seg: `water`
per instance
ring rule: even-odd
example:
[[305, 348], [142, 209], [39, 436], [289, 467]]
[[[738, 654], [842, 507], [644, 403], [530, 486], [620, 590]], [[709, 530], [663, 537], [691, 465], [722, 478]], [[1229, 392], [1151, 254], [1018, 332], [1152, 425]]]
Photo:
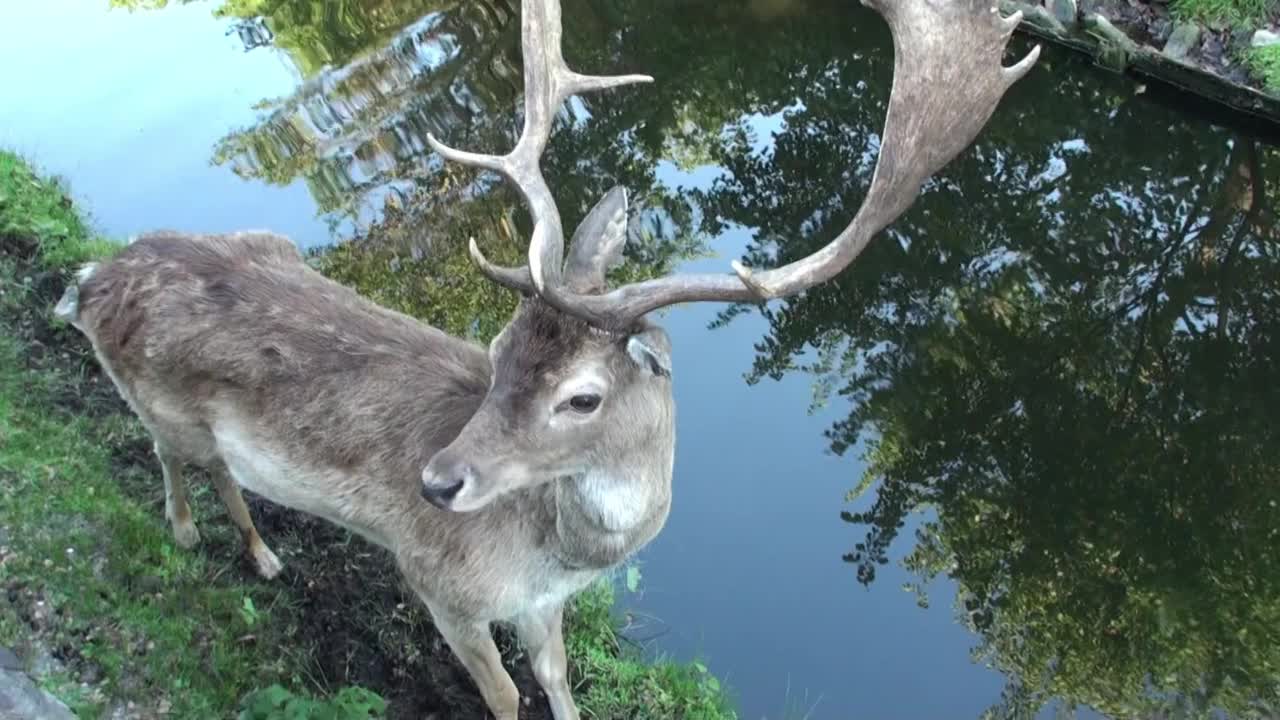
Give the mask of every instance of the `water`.
[[[1277, 440], [1280, 270], [1275, 205], [1280, 159], [1264, 131], [1228, 126], [1185, 99], [1095, 70], [1048, 47], [1038, 67], [1006, 96], [977, 142], [931, 182], [917, 204], [836, 281], [799, 299], [744, 310], [725, 323], [717, 304], [672, 309], [662, 319], [674, 339], [679, 427], [675, 502], [667, 528], [640, 557], [641, 591], [623, 598], [635, 638], [678, 658], [700, 657], [734, 688], [744, 718], [974, 717], [1081, 704], [1118, 717], [1160, 706], [1170, 718], [1205, 703], [1245, 718], [1273, 713], [1280, 695]], [[265, 20], [214, 16], [220, 0], [130, 12], [97, 0], [5, 3], [0, 141], [69, 179], [76, 199], [106, 232], [121, 237], [160, 226], [203, 232], [269, 227], [312, 249], [348, 238], [456, 258], [467, 233], [509, 248], [529, 229], [509, 190], [440, 163], [424, 146], [427, 131], [468, 148], [505, 149], [520, 88], [515, 13], [510, 0], [483, 0], [443, 9], [427, 0], [326, 5], [283, 0], [226, 5], [261, 8]], [[620, 3], [565, 0], [570, 63], [590, 70], [651, 72], [657, 84], [588, 99], [553, 139], [544, 163], [568, 225], [615, 182], [629, 186], [637, 213], [636, 265], [720, 272], [742, 254], [760, 265], [797, 258], [819, 247], [849, 220], [868, 182], [893, 64], [887, 32], [879, 17], [855, 3], [816, 0]], [[447, 303], [445, 321], [481, 331], [502, 317], [458, 317]]]

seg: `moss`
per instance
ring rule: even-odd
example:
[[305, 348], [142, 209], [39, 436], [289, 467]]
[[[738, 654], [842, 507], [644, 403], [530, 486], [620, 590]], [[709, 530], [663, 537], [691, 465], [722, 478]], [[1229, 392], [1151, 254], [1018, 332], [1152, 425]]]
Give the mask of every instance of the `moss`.
[[[56, 290], [31, 276], [67, 277], [80, 263], [109, 256], [123, 246], [97, 236], [67, 198], [63, 184], [40, 176], [20, 156], [0, 151], [0, 442], [0, 584], [7, 590], [8, 606], [0, 595], [0, 642], [28, 656], [53, 649], [64, 667], [43, 677], [42, 683], [86, 719], [107, 715], [115, 702], [134, 701], [148, 713], [187, 717], [233, 717], [245, 704], [288, 696], [321, 706], [328, 695], [336, 705], [357, 695], [323, 684], [314, 671], [317, 634], [299, 630], [299, 589], [278, 581], [263, 582], [248, 572], [229, 522], [202, 523], [203, 544], [194, 553], [178, 549], [163, 518], [163, 495], [145, 431], [102, 377], [89, 378], [92, 357], [74, 331], [47, 324]], [[603, 581], [572, 602], [565, 630], [576, 697], [585, 718], [722, 720], [735, 717], [720, 683], [699, 663], [650, 662], [618, 637], [611, 584]], [[316, 260], [332, 276], [357, 282], [359, 289], [399, 309], [428, 314], [415, 300], [416, 286], [379, 288], [375, 269], [389, 258], [367, 257], [368, 266], [341, 262], [363, 258], [336, 253]], [[482, 318], [481, 325], [449, 329], [486, 335], [510, 299], [497, 296], [472, 297], [464, 280], [446, 288], [438, 300], [460, 305]], [[351, 559], [330, 546], [324, 551], [342, 564], [328, 580], [345, 582]], [[445, 265], [431, 270], [455, 280], [470, 269]], [[352, 621], [387, 630], [386, 618], [372, 617]], [[196, 512], [209, 489], [191, 484]], [[422, 679], [387, 677], [385, 690]], [[35, 267], [22, 267], [21, 255], [32, 257]], [[345, 552], [367, 556], [366, 547], [353, 547]], [[387, 606], [388, 616], [405, 612]]]
[[1194, 20], [1213, 25], [1223, 23], [1233, 26], [1254, 26], [1275, 9], [1274, 0], [1172, 0], [1170, 7], [1175, 16], [1184, 20]]

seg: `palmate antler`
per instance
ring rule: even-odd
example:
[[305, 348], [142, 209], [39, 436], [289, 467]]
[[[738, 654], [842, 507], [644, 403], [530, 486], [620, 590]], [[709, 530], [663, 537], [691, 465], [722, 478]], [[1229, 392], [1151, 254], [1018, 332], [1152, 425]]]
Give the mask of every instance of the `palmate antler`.
[[481, 155], [450, 149], [429, 136], [432, 146], [449, 160], [501, 172], [519, 187], [534, 219], [528, 267], [504, 268], [488, 262], [472, 239], [470, 253], [487, 277], [506, 286], [537, 294], [556, 308], [605, 329], [624, 329], [649, 311], [677, 303], [699, 301], [751, 302], [797, 294], [838, 274], [858, 256], [874, 236], [912, 206], [923, 182], [973, 141], [1008, 88], [1025, 74], [1039, 57], [1039, 44], [1014, 66], [1002, 67], [1001, 60], [1007, 41], [1021, 19], [1021, 12], [1002, 18], [990, 0], [861, 0], [887, 19], [896, 51], [893, 81], [879, 155], [869, 191], [853, 220], [835, 239], [814, 254], [776, 269], [754, 272], [733, 261], [734, 274], [670, 276], [627, 285], [603, 294], [576, 294], [561, 283], [564, 234], [561, 219], [538, 165], [558, 107], [573, 94], [653, 80], [643, 75], [596, 77], [578, 75], [566, 67], [561, 52], [561, 14], [558, 0], [523, 0], [522, 22], [526, 115], [523, 133], [515, 149], [506, 156]]

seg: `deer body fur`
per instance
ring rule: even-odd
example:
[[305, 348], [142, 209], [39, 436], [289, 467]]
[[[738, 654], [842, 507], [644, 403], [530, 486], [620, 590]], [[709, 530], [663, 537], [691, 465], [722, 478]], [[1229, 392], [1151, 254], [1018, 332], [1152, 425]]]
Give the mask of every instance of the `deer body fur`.
[[[670, 507], [674, 420], [670, 392], [647, 392], [639, 414], [651, 420], [634, 442], [622, 444], [587, 471], [506, 493], [472, 513], [449, 512], [421, 500], [421, 474], [431, 457], [454, 441], [480, 408], [493, 379], [490, 358], [483, 348], [381, 307], [310, 269], [291, 241], [265, 232], [196, 237], [156, 232], [140, 238], [108, 263], [86, 268], [57, 311], [90, 338], [99, 361], [153, 437], [166, 476], [166, 511], [179, 539], [198, 540], [180, 477], [183, 463], [207, 466], [262, 575], [272, 578], [282, 566], [255, 531], [238, 488], [245, 487], [274, 502], [325, 518], [389, 550], [446, 635], [486, 632], [491, 621], [557, 622], [564, 601], [656, 535]], [[572, 357], [562, 348], [582, 344], [612, 340], [583, 324], [562, 322], [533, 300], [503, 335], [530, 352], [524, 360]], [[548, 670], [552, 688], [564, 681]]]

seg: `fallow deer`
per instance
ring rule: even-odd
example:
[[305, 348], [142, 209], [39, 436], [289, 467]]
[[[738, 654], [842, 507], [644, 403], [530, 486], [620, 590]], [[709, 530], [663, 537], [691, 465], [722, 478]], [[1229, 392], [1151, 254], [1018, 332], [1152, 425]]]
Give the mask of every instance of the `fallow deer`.
[[621, 260], [627, 218], [625, 190], [614, 188], [593, 208], [575, 231], [566, 259], [561, 219], [539, 165], [559, 107], [575, 94], [653, 80], [645, 75], [590, 77], [568, 70], [561, 53], [561, 12], [557, 0], [523, 0], [524, 127], [515, 149], [503, 156], [463, 152], [428, 138], [445, 159], [500, 173], [517, 186], [534, 221], [526, 267], [496, 267], [471, 240], [470, 255], [488, 278], [523, 295], [512, 320], [486, 349], [379, 306], [312, 270], [290, 240], [265, 232], [197, 236], [158, 231], [139, 238], [109, 261], [84, 267], [55, 310], [89, 337], [101, 365], [152, 435], [166, 489], [166, 514], [178, 543], [188, 548], [198, 541], [181, 474], [185, 464], [206, 466], [262, 577], [273, 578], [282, 566], [255, 530], [239, 488], [343, 526], [388, 550], [498, 720], [516, 720], [520, 699], [490, 634], [492, 621], [512, 621], [557, 720], [576, 720], [561, 629], [562, 609], [570, 597], [653, 539], [666, 522], [671, 500], [675, 417], [668, 336], [645, 315], [664, 306], [693, 301], [759, 302], [801, 292], [840, 273], [879, 232], [913, 204], [923, 182], [973, 141], [1007, 89], [1036, 63], [1039, 45], [1013, 66], [1002, 66], [1002, 52], [1021, 15], [1001, 17], [989, 0], [866, 0], [891, 26], [896, 70], [877, 164], [864, 203], [845, 230], [819, 252], [782, 267], [754, 273], [735, 261], [732, 274], [665, 277], [607, 290], [606, 271]]

